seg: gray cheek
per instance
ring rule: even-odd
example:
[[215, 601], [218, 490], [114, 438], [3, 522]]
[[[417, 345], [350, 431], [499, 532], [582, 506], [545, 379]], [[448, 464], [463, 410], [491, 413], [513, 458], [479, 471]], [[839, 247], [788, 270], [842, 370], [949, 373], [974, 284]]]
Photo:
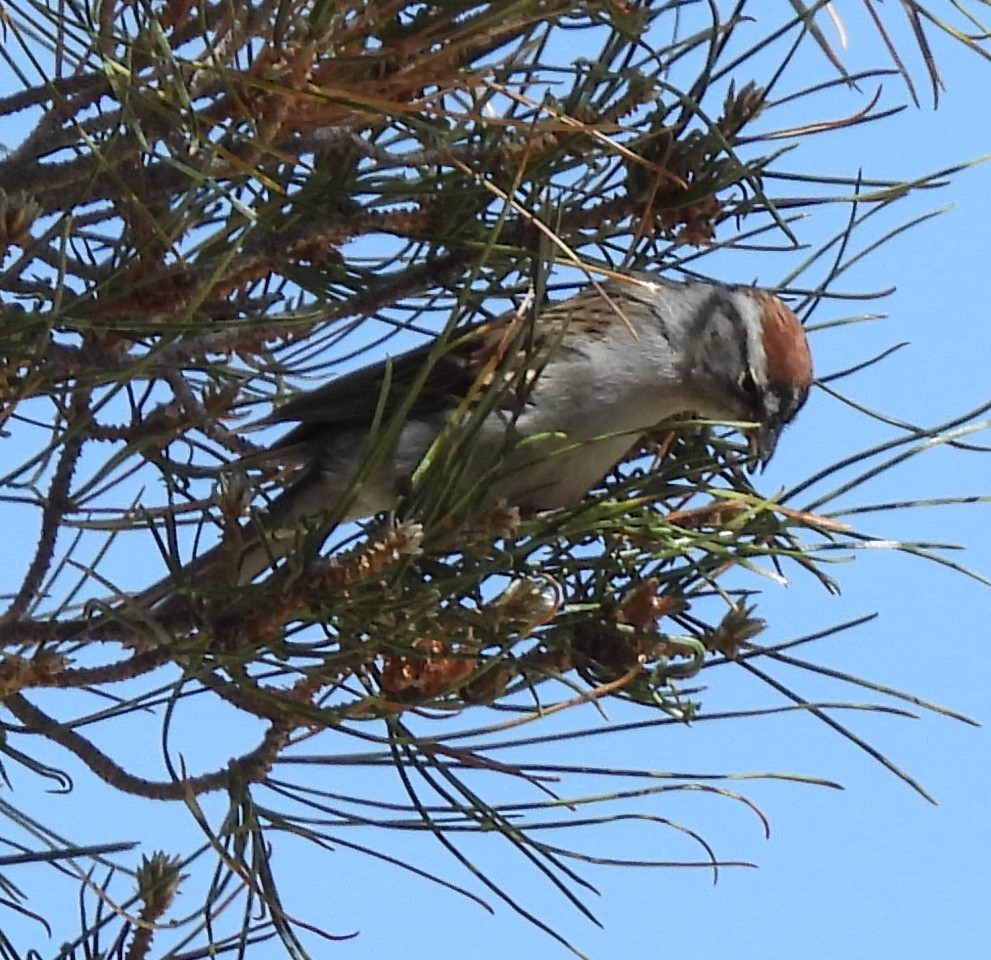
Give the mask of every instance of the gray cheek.
[[782, 426], [790, 422], [796, 415], [804, 403], [807, 396], [808, 390], [785, 389], [781, 390], [769, 390], [764, 398], [765, 417], [767, 421], [775, 423]]
[[760, 402], [760, 419], [769, 422], [776, 422], [781, 418], [782, 406], [782, 401], [780, 396], [775, 392], [771, 390], [763, 392]]

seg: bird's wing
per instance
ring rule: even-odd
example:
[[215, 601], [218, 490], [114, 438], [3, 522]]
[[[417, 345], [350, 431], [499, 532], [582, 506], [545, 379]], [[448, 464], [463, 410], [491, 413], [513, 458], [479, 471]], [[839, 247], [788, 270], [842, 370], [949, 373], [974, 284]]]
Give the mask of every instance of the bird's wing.
[[435, 345], [430, 342], [398, 357], [350, 372], [312, 391], [298, 394], [255, 425], [295, 422], [299, 424], [269, 448], [271, 453], [280, 456], [306, 450], [308, 442], [329, 429], [370, 428], [377, 416], [385, 423], [405, 403], [411, 417], [452, 409], [474, 394], [491, 396], [490, 389], [502, 391], [495, 403], [503, 409], [520, 412], [533, 382], [553, 351], [573, 349], [565, 338], [573, 315], [578, 311], [608, 322], [615, 312], [598, 294], [583, 293], [569, 300], [544, 306], [539, 320], [512, 312], [455, 333], [445, 351], [433, 364], [412, 400], [410, 396]]
[[[301, 424], [318, 423], [326, 426], [370, 424], [379, 408], [386, 417], [405, 399], [428, 359], [432, 344], [426, 344], [403, 355], [347, 373], [314, 390], [297, 394], [258, 423], [263, 424], [297, 422]], [[469, 376], [465, 369], [464, 351], [459, 340], [437, 361], [414, 401], [415, 406], [422, 408], [439, 406], [465, 386], [464, 382]]]
[[[517, 371], [536, 364], [519, 361], [519, 354], [534, 355], [543, 352], [529, 343], [530, 320], [506, 316], [457, 332], [444, 353], [434, 362], [414, 397], [409, 398], [435, 344], [429, 343], [400, 356], [345, 374], [314, 390], [299, 394], [277, 408], [256, 425], [296, 422], [298, 426], [274, 443], [272, 453], [281, 454], [305, 443], [326, 429], [369, 428], [378, 416], [384, 423], [405, 403], [411, 417], [454, 408], [475, 390], [480, 392], [494, 382], [502, 381], [508, 385]], [[515, 404], [507, 390], [507, 398], [500, 400], [500, 406], [511, 407]]]

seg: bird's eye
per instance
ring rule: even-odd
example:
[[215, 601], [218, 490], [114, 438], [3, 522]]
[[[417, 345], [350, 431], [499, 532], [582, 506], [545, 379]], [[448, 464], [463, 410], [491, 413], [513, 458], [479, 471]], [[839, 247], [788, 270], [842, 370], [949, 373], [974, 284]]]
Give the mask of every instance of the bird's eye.
[[743, 410], [746, 411], [746, 415], [756, 421], [762, 421], [768, 413], [766, 409], [767, 397], [765, 391], [760, 389], [749, 367], [739, 378], [738, 382], [739, 392], [739, 401]]
[[757, 385], [752, 373], [749, 368], [740, 376], [738, 383], [742, 393], [749, 397], [753, 397], [757, 395], [758, 391]]

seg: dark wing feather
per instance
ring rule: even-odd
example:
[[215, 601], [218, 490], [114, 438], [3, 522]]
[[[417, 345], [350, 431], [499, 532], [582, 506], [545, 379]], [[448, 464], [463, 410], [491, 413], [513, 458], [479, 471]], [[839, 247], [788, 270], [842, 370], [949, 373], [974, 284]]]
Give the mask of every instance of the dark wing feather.
[[[500, 384], [506, 394], [497, 401], [505, 409], [521, 409], [528, 388], [552, 352], [562, 347], [561, 341], [575, 312], [580, 310], [587, 325], [598, 318], [604, 330], [616, 311], [593, 289], [564, 302], [544, 306], [537, 333], [531, 319], [510, 313], [455, 333], [445, 353], [437, 359], [409, 408], [411, 417], [456, 407], [474, 387]], [[401, 404], [408, 402], [408, 395], [435, 345], [428, 343], [387, 362], [382, 362], [345, 374], [312, 391], [299, 394], [256, 423], [256, 427], [289, 421], [299, 424], [271, 446], [270, 452], [281, 457], [298, 451], [305, 460], [310, 441], [328, 429], [369, 428], [379, 410], [383, 421], [388, 421]]]
[[[385, 399], [384, 413], [387, 417], [406, 394], [428, 357], [432, 344], [426, 344], [389, 361], [364, 367], [335, 378], [319, 388], [296, 395], [259, 422], [262, 425], [291, 422], [346, 426], [370, 423], [382, 401], [382, 394], [388, 380], [388, 395]], [[429, 390], [433, 392], [440, 366], [446, 366], [446, 356], [434, 367], [434, 374], [425, 385], [421, 395]]]
[[[383, 422], [388, 420], [401, 404], [408, 402], [409, 393], [435, 345], [428, 343], [398, 357], [362, 368], [336, 378], [322, 387], [297, 395], [258, 422], [258, 426], [295, 421], [298, 425], [270, 448], [273, 453], [283, 454], [307, 442], [326, 429], [369, 428], [379, 410]], [[508, 326], [500, 319], [460, 331], [447, 350], [434, 364], [409, 408], [410, 416], [454, 407], [465, 397], [478, 377], [485, 360], [505, 335]]]

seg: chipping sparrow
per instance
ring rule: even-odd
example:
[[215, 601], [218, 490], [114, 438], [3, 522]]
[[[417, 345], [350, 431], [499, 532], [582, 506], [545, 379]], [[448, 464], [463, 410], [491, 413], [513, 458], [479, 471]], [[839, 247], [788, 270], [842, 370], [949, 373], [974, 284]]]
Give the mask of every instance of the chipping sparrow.
[[[534, 323], [511, 313], [458, 335], [432, 367], [415, 397], [409, 395], [433, 345], [427, 345], [389, 362], [355, 371], [281, 405], [258, 425], [295, 421], [297, 425], [263, 454], [247, 458], [246, 465], [270, 461], [299, 464], [299, 475], [259, 520], [264, 536], [246, 526], [239, 568], [218, 573], [218, 547], [185, 568], [184, 575], [198, 578], [203, 572], [245, 584], [291, 548], [301, 521], [327, 515], [345, 521], [391, 509], [399, 482], [414, 471], [444, 427], [461, 411], [463, 428], [469, 435], [453, 464], [460, 473], [458, 487], [485, 479], [488, 499], [530, 510], [554, 509], [576, 502], [624, 457], [639, 436], [663, 420], [681, 414], [757, 424], [750, 432], [751, 459], [762, 464], [770, 458], [781, 430], [803, 405], [812, 381], [811, 359], [803, 327], [781, 300], [757, 288], [627, 277], [592, 285], [573, 298], [538, 309]], [[356, 484], [355, 473], [370, 450], [372, 424], [396, 427], [390, 442], [369, 474]], [[168, 578], [140, 596], [146, 603], [155, 603], [175, 585]]]

